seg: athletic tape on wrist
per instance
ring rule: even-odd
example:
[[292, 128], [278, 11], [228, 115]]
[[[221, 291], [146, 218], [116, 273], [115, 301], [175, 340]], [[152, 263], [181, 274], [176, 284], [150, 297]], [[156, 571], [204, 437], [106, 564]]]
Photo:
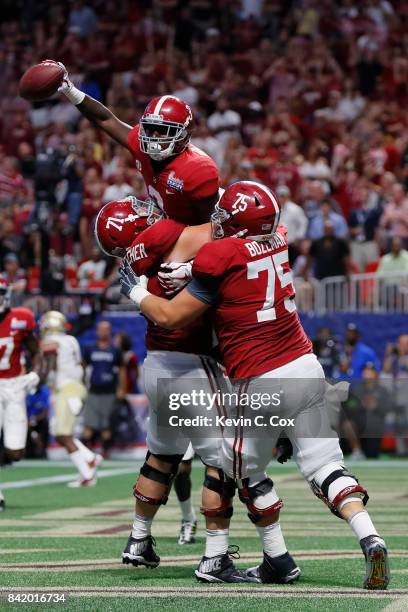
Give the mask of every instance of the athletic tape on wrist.
[[81, 91], [73, 85], [70, 88], [65, 91], [63, 91], [64, 94], [72, 104], [77, 105], [79, 105], [84, 99], [86, 94], [85, 93]]
[[143, 299], [151, 294], [149, 291], [142, 287], [138, 286], [135, 286], [131, 291], [129, 295], [129, 298], [136, 304], [139, 309], [140, 305]]

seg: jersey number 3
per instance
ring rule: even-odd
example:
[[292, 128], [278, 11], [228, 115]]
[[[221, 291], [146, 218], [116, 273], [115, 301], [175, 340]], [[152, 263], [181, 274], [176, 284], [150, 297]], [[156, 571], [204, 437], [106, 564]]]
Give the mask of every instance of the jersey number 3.
[[[282, 288], [284, 288], [291, 284], [294, 294], [293, 279], [291, 270], [283, 272], [283, 264], [288, 263], [288, 251], [284, 250], [273, 255], [252, 262], [248, 262], [247, 267], [247, 277], [249, 280], [258, 278], [260, 272], [267, 271], [268, 275], [266, 294], [266, 298], [262, 309], [257, 311], [257, 322], [263, 322], [270, 321], [276, 319], [276, 310], [274, 306], [275, 298], [275, 281], [276, 275]], [[284, 307], [288, 312], [292, 312], [296, 310], [296, 305], [293, 299], [288, 297], [284, 299]]]

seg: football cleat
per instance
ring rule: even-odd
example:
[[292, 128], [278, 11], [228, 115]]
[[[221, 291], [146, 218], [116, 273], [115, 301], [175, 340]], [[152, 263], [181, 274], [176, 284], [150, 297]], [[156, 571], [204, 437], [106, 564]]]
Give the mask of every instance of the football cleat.
[[363, 585], [363, 589], [374, 590], [386, 590], [390, 579], [390, 575], [387, 549], [383, 539], [375, 535], [371, 535], [364, 538], [360, 541], [360, 545], [364, 554], [366, 562], [366, 576]]
[[4, 498], [0, 498], [0, 513], [5, 511], [6, 507], [5, 503], [5, 499]]
[[94, 456], [94, 459], [89, 463], [89, 467], [94, 470], [96, 475], [96, 471], [100, 465], [101, 465], [104, 460], [104, 459], [102, 456], [102, 455], [96, 453]]
[[77, 488], [95, 486], [97, 482], [97, 480], [95, 476], [89, 479], [80, 478], [76, 480], [72, 481], [67, 484], [67, 487], [72, 488]]
[[178, 542], [179, 545], [192, 544], [196, 542], [197, 521], [190, 521], [182, 520], [179, 537]]
[[158, 566], [160, 562], [160, 557], [155, 552], [153, 547], [156, 546], [156, 540], [150, 535], [144, 538], [137, 539], [130, 535], [126, 546], [122, 554], [122, 564], [131, 564], [136, 567], [140, 565], [147, 567], [154, 568]]
[[282, 584], [288, 584], [296, 581], [299, 577], [301, 572], [299, 568], [296, 564], [292, 556], [287, 552], [277, 557], [271, 557], [266, 553], [264, 551], [264, 558], [262, 563], [258, 566], [246, 570], [245, 574], [254, 581], [259, 583]]
[[234, 583], [257, 582], [252, 577], [248, 576], [242, 571], [234, 566], [231, 556], [238, 555], [233, 558], [239, 558], [238, 546], [230, 546], [227, 553], [213, 557], [209, 557], [203, 556], [195, 573], [197, 580], [201, 582], [214, 583]]

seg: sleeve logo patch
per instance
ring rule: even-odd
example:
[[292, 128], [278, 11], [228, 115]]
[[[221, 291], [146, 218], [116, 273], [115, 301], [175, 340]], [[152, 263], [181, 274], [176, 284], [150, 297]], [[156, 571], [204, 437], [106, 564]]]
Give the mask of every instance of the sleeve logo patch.
[[20, 320], [13, 318], [11, 322], [11, 330], [27, 329], [27, 321], [23, 320]]
[[181, 179], [175, 177], [175, 174], [173, 170], [171, 173], [170, 171], [167, 181], [167, 187], [175, 190], [179, 192], [182, 192], [184, 188], [184, 181]]

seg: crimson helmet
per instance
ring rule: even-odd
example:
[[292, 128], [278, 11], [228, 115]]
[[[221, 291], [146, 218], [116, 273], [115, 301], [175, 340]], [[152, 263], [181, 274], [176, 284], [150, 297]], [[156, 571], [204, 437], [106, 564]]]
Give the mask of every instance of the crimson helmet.
[[0, 314], [4, 313], [10, 308], [11, 298], [12, 289], [5, 277], [2, 275], [0, 275]]
[[149, 226], [162, 217], [162, 213], [152, 201], [142, 201], [133, 196], [130, 196], [122, 200], [110, 202], [104, 205], [100, 210], [96, 218], [94, 231], [97, 244], [104, 253], [110, 256], [123, 257], [127, 248], [131, 245], [137, 235]]
[[267, 240], [275, 233], [279, 222], [281, 207], [275, 194], [265, 186], [259, 183], [251, 181], [238, 181], [227, 188], [216, 205], [211, 218], [213, 239], [218, 239], [226, 237], [243, 237], [258, 241]]
[[139, 139], [141, 150], [146, 153], [155, 161], [161, 161], [171, 156], [181, 153], [188, 145], [190, 140], [193, 120], [191, 108], [186, 102], [174, 96], [168, 95], [157, 97], [150, 101], [146, 108], [140, 121], [139, 135]]

